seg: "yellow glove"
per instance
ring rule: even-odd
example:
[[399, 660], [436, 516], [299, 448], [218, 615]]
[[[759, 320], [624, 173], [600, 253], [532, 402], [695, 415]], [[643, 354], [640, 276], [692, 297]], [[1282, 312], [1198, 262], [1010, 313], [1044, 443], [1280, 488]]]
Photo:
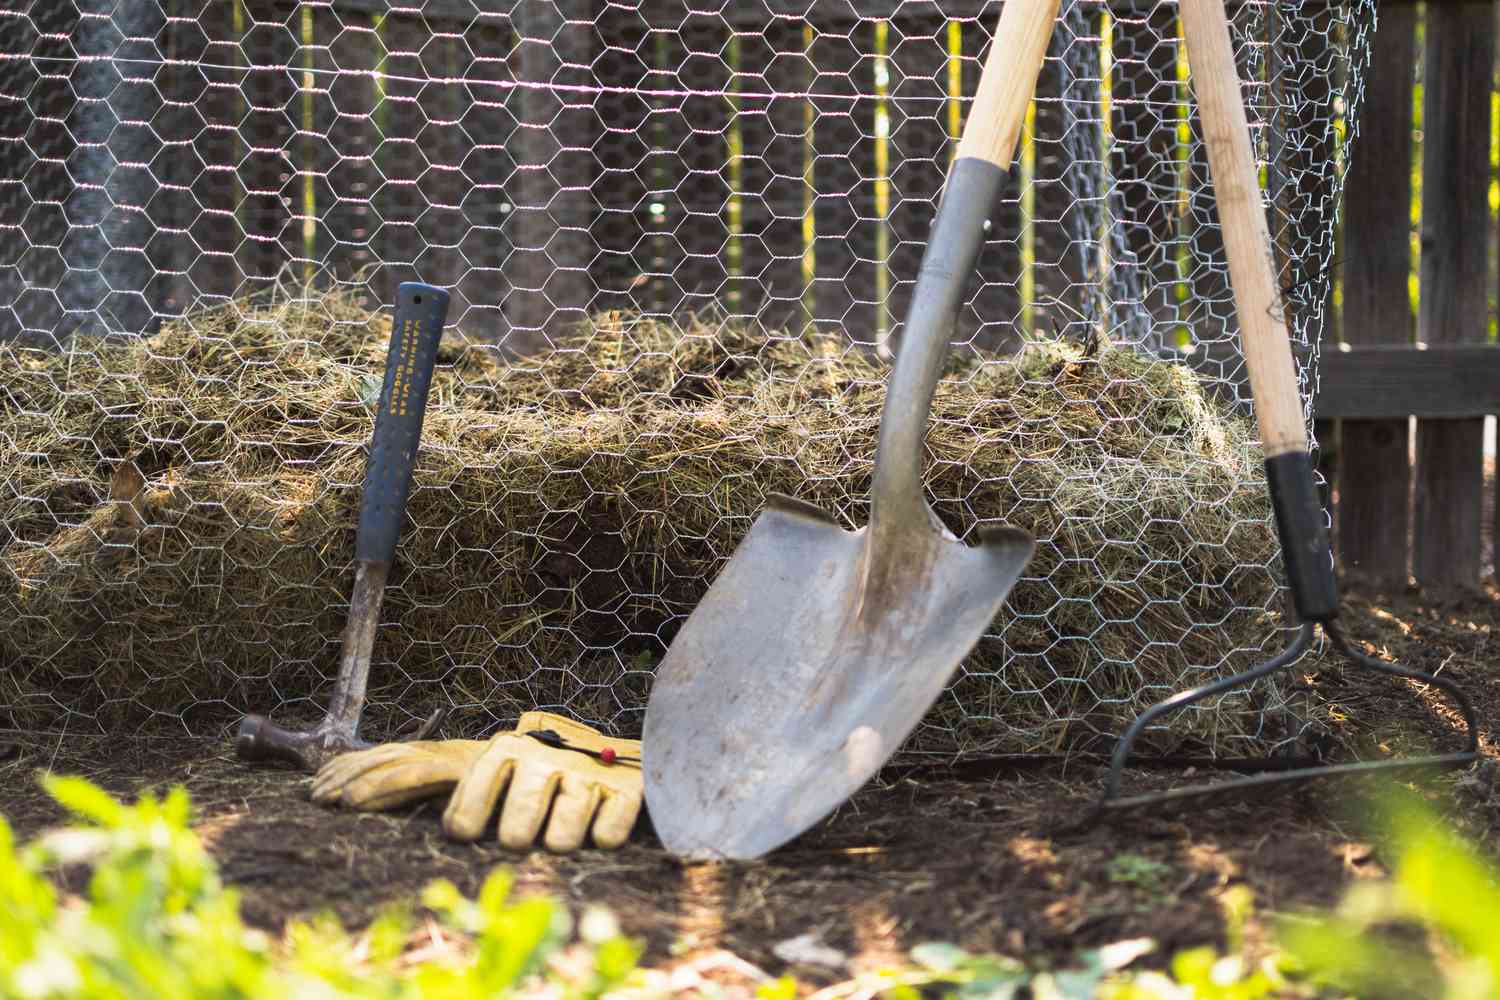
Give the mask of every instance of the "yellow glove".
[[[578, 850], [591, 832], [595, 846], [611, 850], [627, 841], [644, 801], [639, 741], [609, 739], [590, 727], [559, 716], [537, 712], [524, 715], [514, 731], [494, 736], [459, 781], [442, 818], [445, 832], [455, 840], [472, 841], [480, 837], [496, 809], [500, 805], [499, 838], [503, 846], [517, 850], [531, 847], [546, 822], [543, 844], [553, 852]], [[524, 734], [544, 730], [556, 735], [546, 742]]]
[[[311, 791], [312, 801], [364, 811], [383, 811], [441, 795], [452, 790], [464, 773], [480, 757], [489, 740], [403, 741], [383, 744], [368, 749], [341, 754], [324, 764], [314, 776]], [[524, 731], [548, 729], [558, 717], [544, 712], [529, 712], [518, 719], [517, 728]]]
[[447, 740], [443, 741], [416, 741], [382, 744], [369, 749], [342, 754], [325, 763], [313, 777], [311, 797], [314, 802], [365, 811], [382, 811], [440, 795], [452, 790], [468, 767], [481, 755], [487, 743], [482, 740]]

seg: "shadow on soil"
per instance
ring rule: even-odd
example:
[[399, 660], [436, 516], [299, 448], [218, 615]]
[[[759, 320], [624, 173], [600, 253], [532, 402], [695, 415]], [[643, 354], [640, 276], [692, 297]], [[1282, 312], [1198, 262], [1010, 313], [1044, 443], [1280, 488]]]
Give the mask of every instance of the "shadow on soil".
[[[289, 770], [251, 769], [235, 760], [226, 741], [96, 739], [22, 740], [0, 754], [0, 809], [24, 838], [62, 818], [31, 779], [38, 768], [87, 775], [121, 797], [181, 782], [193, 793], [202, 833], [228, 882], [240, 888], [247, 920], [274, 930], [290, 919], [332, 910], [349, 926], [364, 923], [386, 905], [410, 901], [428, 881], [444, 877], [471, 893], [497, 863], [514, 867], [522, 890], [549, 893], [574, 905], [605, 902], [646, 945], [648, 964], [722, 948], [774, 975], [789, 969], [773, 952], [778, 943], [811, 932], [862, 966], [894, 958], [924, 940], [948, 940], [969, 949], [1037, 956], [1144, 935], [1158, 940], [1159, 955], [1221, 938], [1221, 895], [1233, 885], [1249, 886], [1261, 913], [1332, 903], [1352, 879], [1380, 874], [1379, 852], [1364, 841], [1351, 804], [1369, 785], [1316, 783], [1268, 798], [1220, 802], [1170, 814], [1135, 814], [1108, 827], [1066, 832], [1088, 809], [1102, 774], [1092, 765], [998, 770], [982, 780], [957, 781], [930, 770], [869, 787], [814, 831], [760, 863], [680, 865], [663, 852], [645, 822], [624, 850], [561, 856], [507, 853], [491, 842], [464, 846], [443, 839], [435, 805], [381, 816], [328, 811], [306, 800], [307, 777]], [[1500, 700], [1495, 624], [1500, 620], [1500, 594], [1494, 591], [1423, 603], [1412, 596], [1350, 601], [1349, 630], [1366, 648], [1449, 673], [1467, 685], [1483, 720], [1494, 719]], [[1343, 742], [1401, 752], [1454, 741], [1451, 712], [1416, 689], [1404, 691], [1345, 669], [1319, 668], [1315, 679], [1328, 698], [1358, 706], [1357, 719], [1386, 721]], [[1500, 797], [1471, 776], [1448, 776], [1430, 786], [1459, 822], [1479, 838], [1500, 826]], [[1135, 788], [1181, 781], [1183, 774], [1133, 774]], [[840, 978], [833, 970], [796, 967], [803, 979]], [[1485, 730], [1486, 754], [1496, 758], [1493, 731]]]

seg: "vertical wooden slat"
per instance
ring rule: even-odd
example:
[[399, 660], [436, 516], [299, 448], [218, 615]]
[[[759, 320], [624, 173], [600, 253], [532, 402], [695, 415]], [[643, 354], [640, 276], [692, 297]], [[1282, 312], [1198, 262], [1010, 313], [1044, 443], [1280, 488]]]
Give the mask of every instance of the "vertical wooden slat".
[[892, 292], [889, 312], [894, 324], [892, 345], [899, 344], [899, 329], [905, 318], [951, 152], [948, 124], [948, 22], [940, 18], [910, 18], [892, 23], [890, 127], [891, 227], [892, 247], [890, 261]]
[[420, 53], [432, 37], [424, 20], [405, 11], [386, 14], [380, 23], [379, 33], [384, 46], [383, 93], [376, 119], [381, 137], [376, 155], [380, 186], [376, 193], [375, 209], [380, 220], [376, 244], [383, 267], [383, 281], [377, 288], [383, 302], [393, 302], [398, 284], [418, 278], [417, 264], [425, 248], [417, 225], [426, 206], [418, 182], [426, 166], [419, 144], [424, 119], [419, 98], [427, 83]]
[[372, 243], [378, 224], [372, 201], [380, 183], [375, 161], [380, 140], [375, 118], [379, 103], [378, 85], [372, 74], [381, 61], [383, 50], [373, 17], [365, 12], [321, 9], [314, 13], [315, 45], [326, 46], [328, 67], [335, 72], [320, 85], [327, 88], [327, 100], [320, 100], [316, 127], [326, 138], [331, 160], [326, 182], [317, 186], [314, 196], [320, 221], [319, 262], [327, 281], [358, 284], [371, 306], [379, 301], [375, 253]]
[[1068, 216], [1073, 207], [1072, 172], [1080, 168], [1072, 164], [1064, 140], [1064, 76], [1072, 70], [1070, 47], [1087, 43], [1076, 39], [1069, 29], [1054, 30], [1047, 59], [1039, 76], [1035, 97], [1034, 130], [1033, 215], [1030, 226], [1034, 258], [1032, 268], [1035, 284], [1034, 322], [1041, 330], [1064, 328], [1075, 315], [1067, 306], [1076, 305], [1077, 295], [1069, 295], [1069, 287], [1079, 280]]
[[197, 24], [206, 38], [199, 70], [207, 84], [195, 108], [203, 121], [192, 141], [191, 186], [193, 216], [189, 228], [195, 257], [189, 269], [193, 300], [189, 308], [213, 306], [234, 295], [239, 284], [236, 250], [239, 245], [237, 211], [240, 187], [238, 169], [244, 151], [238, 130], [242, 109], [240, 86], [244, 79], [244, 58], [235, 24], [236, 6], [233, 2], [206, 4], [197, 15]]
[[1175, 278], [1174, 247], [1177, 182], [1175, 156], [1177, 123], [1173, 112], [1178, 44], [1177, 10], [1174, 4], [1157, 4], [1146, 10], [1122, 10], [1115, 13], [1112, 38], [1111, 123], [1114, 139], [1111, 168], [1120, 194], [1123, 228], [1128, 249], [1138, 258], [1138, 270], [1148, 291], [1148, 307], [1159, 316], [1170, 309], [1169, 293]]
[[[16, 309], [25, 285], [20, 266], [26, 251], [22, 224], [33, 201], [24, 179], [39, 159], [27, 135], [35, 124], [35, 111], [27, 99], [40, 77], [33, 57], [40, 39], [24, 36], [19, 31], [0, 31], [0, 54], [10, 57], [0, 62], [0, 344], [19, 337], [27, 325]], [[66, 130], [54, 129], [52, 142], [62, 137]]]
[[[799, 97], [778, 96], [770, 100], [759, 99], [743, 101], [739, 122], [743, 154], [741, 174], [741, 233], [738, 275], [731, 281], [735, 312], [758, 315], [768, 327], [801, 329], [809, 318], [803, 305], [808, 283], [804, 274], [804, 222], [806, 203], [807, 100]], [[741, 36], [739, 52], [741, 88], [749, 93], [782, 95], [807, 93], [812, 77], [802, 23], [780, 19], [768, 25], [763, 33]]]
[[111, 14], [112, 28], [118, 38], [107, 51], [118, 82], [108, 97], [113, 126], [107, 144], [113, 163], [105, 181], [112, 206], [102, 228], [111, 248], [100, 269], [111, 290], [101, 306], [106, 327], [114, 331], [151, 336], [158, 328], [166, 295], [162, 283], [154, 281], [149, 252], [155, 234], [148, 213], [162, 186], [155, 171], [165, 170], [166, 162], [157, 158], [161, 141], [152, 128], [164, 105], [157, 74], [160, 55], [157, 45], [166, 21], [161, 4], [120, 5]]
[[[669, 315], [680, 297], [672, 277], [683, 260], [683, 249], [673, 233], [677, 225], [668, 212], [676, 210], [674, 190], [680, 178], [681, 162], [676, 152], [683, 140], [684, 121], [680, 112], [681, 98], [660, 92], [677, 90], [675, 71], [677, 46], [665, 31], [653, 30], [642, 43], [642, 53], [648, 69], [644, 80], [647, 90], [656, 91], [648, 100], [643, 133], [648, 150], [637, 172], [642, 182], [641, 202], [637, 214], [644, 235], [634, 249], [632, 265], [637, 273], [633, 298], [641, 310], [652, 315]], [[651, 27], [657, 29], [663, 12], [653, 9]], [[666, 12], [674, 22], [681, 16], [675, 7]]]
[[511, 289], [507, 312], [513, 347], [540, 346], [583, 318], [593, 293], [588, 267], [595, 254], [591, 237], [594, 128], [593, 95], [560, 88], [589, 83], [592, 58], [591, 5], [580, 0], [521, 0], [516, 9], [521, 75], [527, 86], [518, 94], [522, 120], [513, 141], [519, 166], [514, 186], [516, 208], [509, 225], [514, 247], [506, 267]]
[[636, 255], [647, 241], [645, 220], [649, 217], [646, 177], [651, 153], [648, 129], [649, 103], [638, 93], [649, 73], [650, 48], [648, 26], [639, 9], [612, 5], [598, 13], [594, 26], [597, 55], [593, 69], [595, 82], [607, 91], [598, 95], [595, 107], [597, 115], [595, 152], [598, 159], [594, 189], [597, 206], [591, 235], [598, 250], [590, 269], [590, 282], [596, 290], [595, 308], [599, 310], [630, 309], [644, 279]]
[[670, 305], [670, 311], [699, 311], [713, 304], [723, 291], [727, 277], [725, 265], [729, 233], [728, 220], [727, 134], [732, 108], [724, 94], [731, 75], [724, 55], [728, 41], [728, 29], [717, 16], [692, 16], [678, 29], [670, 58], [675, 86], [694, 95], [681, 99], [681, 142], [676, 151], [681, 173], [669, 206], [675, 202], [676, 215], [671, 228], [683, 256], [673, 275], [677, 300]]
[[194, 22], [189, 5], [179, 0], [163, 3], [164, 18], [157, 35], [157, 49], [170, 63], [158, 69], [154, 78], [163, 102], [152, 124], [158, 142], [151, 169], [159, 187], [146, 215], [154, 233], [147, 254], [154, 273], [149, 297], [160, 316], [181, 316], [191, 301], [191, 286], [186, 274], [195, 256], [188, 230], [193, 216], [191, 186], [195, 156], [192, 147], [203, 126], [196, 106], [205, 92], [205, 80], [192, 64], [203, 60], [206, 41]]
[[[957, 336], [988, 350], [1003, 351], [1013, 348], [1018, 341], [1017, 332], [1021, 314], [1020, 280], [1021, 276], [1022, 185], [1020, 168], [1012, 165], [991, 209], [989, 233], [977, 266], [978, 274], [976, 289], [966, 309], [961, 312]], [[961, 47], [964, 59], [961, 90], [962, 96], [971, 97], [976, 91], [983, 60], [988, 54], [993, 22], [983, 18], [963, 23]], [[964, 116], [971, 104], [964, 102]]]
[[305, 186], [310, 186], [312, 204], [300, 206], [302, 213], [311, 212], [312, 236], [304, 271], [311, 271], [315, 281], [326, 286], [333, 280], [331, 265], [335, 257], [337, 244], [329, 225], [337, 200], [332, 181], [340, 163], [340, 153], [336, 139], [337, 108], [331, 96], [339, 80], [333, 49], [341, 23], [330, 9], [316, 7], [303, 9], [304, 16], [310, 21], [309, 37], [298, 36], [302, 44], [297, 60], [299, 73], [311, 70], [310, 79], [304, 78], [302, 95], [305, 133], [302, 137], [303, 161], [300, 166]]
[[[59, 4], [37, 6], [30, 16], [38, 34], [28, 39], [20, 31], [6, 36], [7, 54], [24, 55], [26, 59], [7, 60], [0, 68], [0, 117], [0, 213], [0, 307], [0, 339], [64, 337], [67, 333], [60, 307], [70, 304], [65, 285], [64, 264], [69, 254], [30, 252], [33, 246], [59, 247], [67, 233], [68, 219], [79, 202], [102, 197], [71, 182], [66, 164], [76, 148], [76, 140], [68, 126], [78, 102], [68, 76], [77, 69], [73, 40], [80, 19], [77, 9]], [[77, 216], [79, 226], [88, 224], [82, 216]]]
[[510, 340], [504, 306], [508, 291], [506, 265], [511, 253], [507, 223], [515, 165], [512, 143], [516, 128], [516, 111], [522, 95], [501, 85], [514, 79], [510, 63], [517, 43], [509, 19], [485, 18], [466, 30], [465, 38], [475, 58], [469, 71], [471, 79], [461, 121], [470, 146], [462, 162], [465, 191], [462, 203], [464, 231], [459, 245], [466, 265], [450, 313], [453, 322], [467, 332], [501, 344]]
[[[473, 54], [463, 41], [464, 22], [428, 20], [435, 31], [419, 53], [425, 83], [419, 95], [419, 108], [424, 121], [417, 141], [427, 166], [417, 182], [423, 210], [417, 225], [422, 252], [416, 267], [421, 280], [447, 289], [458, 286], [463, 264], [461, 248], [466, 226], [462, 208], [465, 194], [462, 169], [469, 146], [460, 127], [468, 97], [462, 82], [473, 69]], [[455, 322], [461, 321], [462, 312], [453, 314]]]
[[245, 280], [235, 292], [242, 295], [263, 291], [275, 282], [287, 260], [283, 239], [291, 219], [284, 199], [292, 172], [287, 161], [292, 145], [291, 109], [296, 103], [297, 90], [288, 70], [297, 46], [288, 24], [288, 7], [265, 0], [243, 0], [240, 48], [247, 68], [241, 89], [242, 117], [238, 125], [244, 153], [236, 166], [242, 192], [237, 208], [241, 239], [235, 254]]
[[296, 132], [291, 149], [292, 172], [284, 188], [289, 220], [283, 241], [290, 262], [292, 278], [299, 283], [316, 279], [330, 240], [320, 214], [329, 207], [328, 176], [338, 157], [326, 138], [332, 114], [328, 94], [332, 78], [327, 39], [318, 37], [316, 16], [321, 9], [304, 5], [297, 7], [287, 22], [296, 47], [292, 55], [292, 77], [297, 90], [288, 107], [288, 116]]
[[[1381, 11], [1379, 31], [1375, 35], [1360, 136], [1354, 146], [1345, 195], [1344, 243], [1360, 250], [1343, 258], [1342, 340], [1353, 345], [1386, 344], [1410, 344], [1414, 324], [1409, 290], [1412, 121], [1416, 13], [1414, 7], [1394, 6]], [[1408, 576], [1408, 508], [1411, 473], [1407, 419], [1386, 420], [1348, 420], [1342, 421], [1339, 472], [1340, 480], [1337, 533], [1344, 570], [1382, 584], [1403, 584]]]
[[[1419, 339], [1429, 343], [1482, 342], [1487, 338], [1487, 232], [1489, 175], [1490, 97], [1494, 58], [1493, 6], [1488, 2], [1430, 5], [1426, 14], [1422, 247]], [[1416, 512], [1414, 567], [1418, 581], [1425, 585], [1476, 585], [1480, 569], [1483, 420], [1418, 421]]]
[[[1333, 7], [1322, 5], [1266, 15], [1267, 54], [1262, 57], [1273, 85], [1263, 100], [1273, 106], [1267, 168], [1274, 208], [1271, 227], [1282, 234], [1286, 257], [1278, 261], [1287, 282], [1284, 297], [1293, 334], [1314, 338], [1331, 328], [1334, 283], [1326, 269], [1333, 261], [1334, 221], [1335, 108], [1333, 91], [1335, 14]], [[1340, 463], [1339, 430], [1333, 421], [1314, 421], [1313, 431], [1325, 509], [1331, 510]], [[1336, 545], [1339, 525], [1333, 524]]]
[[814, 121], [812, 134], [815, 233], [813, 250], [815, 259], [814, 320], [824, 332], [842, 332], [856, 343], [876, 344], [875, 276], [878, 220], [874, 218], [873, 186], [875, 173], [874, 24], [870, 22], [817, 25], [809, 54], [817, 74], [813, 82]]

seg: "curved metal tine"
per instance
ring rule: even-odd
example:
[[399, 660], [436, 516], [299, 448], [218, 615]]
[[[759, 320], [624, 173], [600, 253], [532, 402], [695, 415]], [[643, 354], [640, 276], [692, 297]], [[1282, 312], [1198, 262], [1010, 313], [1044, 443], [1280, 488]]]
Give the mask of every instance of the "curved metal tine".
[[1294, 642], [1274, 658], [1256, 667], [1209, 684], [1177, 694], [1143, 712], [1127, 730], [1113, 752], [1104, 790], [1098, 808], [1112, 808], [1113, 800], [1117, 800], [1124, 769], [1134, 745], [1141, 734], [1161, 716], [1229, 690], [1255, 682], [1294, 663], [1310, 648], [1314, 633], [1313, 624], [1303, 624]]
[[1439, 688], [1458, 707], [1464, 723], [1467, 738], [1465, 749], [1454, 754], [1435, 756], [1429, 759], [1435, 760], [1453, 757], [1467, 757], [1466, 763], [1477, 759], [1479, 748], [1479, 725], [1471, 700], [1460, 686], [1450, 678], [1389, 663], [1355, 650], [1333, 622], [1323, 624], [1324, 631], [1335, 648], [1363, 667], [1386, 675], [1415, 681]]
[[1164, 714], [1233, 687], [1253, 682], [1294, 662], [1309, 648], [1315, 626], [1304, 623], [1296, 640], [1283, 653], [1257, 668], [1178, 695], [1147, 710], [1134, 722], [1114, 752], [1104, 792], [1092, 812], [1091, 820], [1106, 811], [1117, 812], [1153, 805], [1208, 798], [1224, 793], [1272, 788], [1324, 777], [1461, 767], [1478, 759], [1478, 727], [1472, 704], [1465, 692], [1451, 679], [1387, 663], [1354, 650], [1332, 622], [1322, 625], [1333, 646], [1361, 666], [1386, 675], [1432, 685], [1445, 693], [1459, 709], [1466, 729], [1466, 747], [1461, 751], [1394, 760], [1357, 762], [1295, 769], [1211, 783], [1186, 786], [1134, 796], [1119, 797], [1119, 786], [1133, 743], [1150, 723]]

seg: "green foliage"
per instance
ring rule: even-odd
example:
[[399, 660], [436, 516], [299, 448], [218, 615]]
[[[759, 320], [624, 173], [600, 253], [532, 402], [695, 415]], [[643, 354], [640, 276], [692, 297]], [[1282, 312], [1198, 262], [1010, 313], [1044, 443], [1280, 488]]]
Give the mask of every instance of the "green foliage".
[[[126, 807], [81, 778], [48, 778], [47, 789], [80, 821], [21, 848], [0, 817], [0, 1000], [131, 1000], [148, 997], [170, 1000], [401, 1000], [523, 996], [543, 993], [568, 1000], [592, 1000], [627, 983], [635, 970], [639, 947], [621, 935], [612, 917], [600, 912], [585, 913], [576, 936], [567, 912], [547, 898], [513, 899], [510, 873], [500, 869], [487, 880], [476, 900], [466, 899], [451, 883], [433, 883], [422, 898], [453, 945], [418, 961], [406, 954], [412, 924], [408, 914], [391, 911], [355, 940], [332, 918], [292, 926], [280, 942], [242, 924], [236, 893], [223, 887], [210, 857], [189, 827], [190, 803], [182, 789]], [[81, 864], [90, 871], [84, 900], [62, 898], [48, 873]]]
[[1285, 920], [1281, 937], [1286, 949], [1315, 980], [1355, 991], [1360, 997], [1428, 997], [1446, 1000], [1497, 1000], [1500, 996], [1500, 872], [1414, 796], [1405, 795], [1387, 801], [1377, 823], [1387, 841], [1392, 870], [1390, 879], [1356, 885], [1331, 916]]
[[1145, 896], [1139, 908], [1146, 912], [1169, 904], [1176, 898], [1171, 889], [1173, 869], [1168, 865], [1135, 853], [1122, 853], [1112, 857], [1106, 867], [1107, 877], [1112, 883], [1131, 886]]
[[[0, 818], [0, 1000], [404, 1000], [542, 996], [578, 1000], [649, 992], [635, 972], [639, 951], [605, 909], [587, 909], [576, 923], [551, 899], [514, 897], [511, 874], [497, 869], [473, 900], [443, 880], [429, 885], [421, 900], [446, 944], [414, 953], [411, 913], [392, 910], [355, 938], [330, 917], [291, 926], [279, 941], [242, 924], [236, 892], [222, 885], [212, 860], [190, 828], [190, 802], [181, 789], [125, 807], [82, 778], [48, 778], [47, 789], [78, 821], [21, 846]], [[889, 1000], [1089, 1000], [1261, 1000], [1326, 988], [1366, 1000], [1395, 997], [1441, 1000], [1500, 1000], [1500, 871], [1413, 798], [1388, 804], [1378, 823], [1389, 843], [1392, 878], [1356, 885], [1333, 913], [1284, 919], [1278, 937], [1285, 950], [1253, 966], [1244, 959], [1244, 925], [1253, 905], [1247, 889], [1225, 894], [1227, 953], [1207, 947], [1178, 952], [1163, 971], [1124, 971], [1153, 945], [1137, 939], [1083, 952], [1061, 967], [1040, 966], [938, 942], [917, 946], [908, 965], [861, 974], [838, 989], [840, 995], [879, 995]], [[1168, 872], [1151, 862], [1124, 854], [1110, 870], [1111, 880], [1154, 892]], [[756, 1000], [795, 1000], [804, 990], [792, 977], [761, 985]], [[61, 893], [53, 876], [88, 870], [82, 899]]]

